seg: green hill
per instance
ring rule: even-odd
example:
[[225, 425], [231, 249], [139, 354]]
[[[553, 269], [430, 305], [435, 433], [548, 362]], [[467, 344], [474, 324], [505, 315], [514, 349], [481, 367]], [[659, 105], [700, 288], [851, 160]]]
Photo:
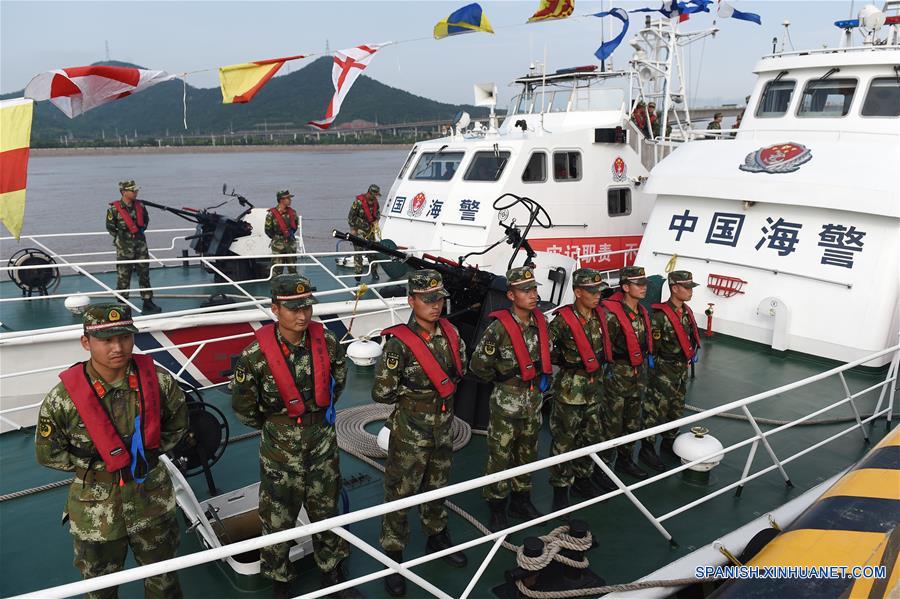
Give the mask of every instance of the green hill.
[[[32, 144], [37, 146], [58, 141], [60, 135], [83, 140], [97, 140], [103, 137], [114, 138], [116, 133], [143, 138], [169, 135], [204, 135], [257, 130], [265, 123], [292, 123], [289, 128], [304, 129], [308, 121], [323, 118], [326, 107], [333, 93], [331, 78], [332, 60], [323, 56], [293, 73], [273, 78], [248, 104], [222, 104], [220, 88], [204, 88], [186, 87], [188, 129], [184, 130], [182, 120], [183, 83], [179, 80], [164, 82], [135, 95], [101, 106], [73, 119], [67, 117], [48, 101], [36, 103], [32, 133]], [[385, 124], [444, 119], [449, 120], [458, 110], [466, 110], [475, 116], [487, 115], [486, 109], [442, 103], [391, 87], [363, 75], [357, 81], [343, 104], [336, 126], [358, 119]], [[138, 66], [125, 63], [112, 61], [105, 63], [119, 66]], [[22, 97], [21, 91], [0, 98]]]

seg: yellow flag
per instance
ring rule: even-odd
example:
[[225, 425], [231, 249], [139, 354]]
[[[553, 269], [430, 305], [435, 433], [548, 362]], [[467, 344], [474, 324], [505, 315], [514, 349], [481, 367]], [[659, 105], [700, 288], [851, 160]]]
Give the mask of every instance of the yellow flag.
[[219, 68], [220, 84], [224, 103], [248, 103], [260, 89], [275, 75], [286, 61], [304, 58], [303, 54], [287, 57], [225, 66]]
[[572, 13], [574, 9], [574, 0], [541, 0], [541, 3], [537, 11], [529, 18], [529, 22], [558, 19], [569, 17]]
[[25, 205], [27, 170], [29, 154], [33, 107], [33, 100], [22, 98], [0, 101], [0, 220], [18, 241], [23, 226]]

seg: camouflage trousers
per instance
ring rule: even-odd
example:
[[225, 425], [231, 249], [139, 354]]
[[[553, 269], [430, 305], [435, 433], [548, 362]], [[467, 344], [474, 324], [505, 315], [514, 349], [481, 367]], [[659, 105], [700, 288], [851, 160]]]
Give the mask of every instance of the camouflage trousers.
[[[377, 241], [375, 229], [374, 228], [366, 230], [359, 229], [356, 235], [370, 241]], [[364, 272], [363, 263], [363, 254], [354, 254], [355, 273], [359, 275]], [[366, 251], [364, 247], [354, 244], [354, 251]], [[376, 258], [374, 254], [366, 255], [370, 261], [374, 261]], [[375, 274], [377, 270], [377, 265], [372, 265], [371, 270], [372, 274]]]
[[[584, 405], [564, 404], [557, 400], [553, 404], [549, 423], [552, 438], [551, 455], [557, 455], [599, 442], [603, 439], [602, 411], [600, 398]], [[550, 469], [550, 485], [556, 487], [567, 487], [572, 485], [575, 478], [582, 478], [590, 476], [595, 465], [590, 457], [584, 457], [576, 460], [562, 463]]]
[[[643, 405], [645, 429], [676, 420], [682, 417], [684, 410], [688, 369], [683, 361], [667, 361], [656, 359], [655, 368], [649, 372], [649, 384]], [[673, 439], [679, 434], [676, 428], [662, 434], [663, 438]], [[655, 443], [655, 435], [647, 438], [648, 443]]]
[[[385, 502], [444, 487], [449, 480], [453, 450], [449, 424], [445, 434], [439, 435], [436, 447], [422, 447], [406, 442], [393, 433], [390, 440], [384, 478], [385, 494]], [[409, 539], [409, 527], [406, 509], [384, 515], [379, 542], [386, 551], [399, 551], [404, 549]], [[443, 499], [422, 504], [418, 506], [423, 531], [427, 537], [443, 531], [447, 527], [448, 515]]]
[[[85, 579], [120, 571], [123, 569], [129, 545], [138, 564], [143, 565], [158, 562], [175, 557], [180, 538], [180, 529], [174, 517], [166, 517], [157, 524], [123, 538], [110, 541], [85, 541], [74, 537], [74, 564]], [[183, 597], [176, 572], [172, 572], [144, 579], [144, 597], [149, 598], [172, 599]], [[86, 594], [87, 599], [108, 599], [117, 597], [117, 586]]]
[[[538, 436], [542, 421], [540, 413], [522, 418], [510, 418], [508, 413], [494, 406], [492, 401], [490, 413], [487, 442], [488, 454], [485, 474], [490, 474], [532, 462], [537, 458]], [[531, 487], [531, 474], [525, 474], [485, 486], [483, 490], [483, 496], [487, 501], [505, 499], [511, 491], [515, 493], [529, 491]]]
[[[300, 510], [304, 505], [311, 523], [337, 515], [337, 502], [340, 491], [341, 481], [337, 441], [333, 427], [325, 425], [311, 425], [302, 431], [302, 466], [289, 468], [286, 464], [260, 455], [260, 475], [259, 510], [263, 535], [294, 528]], [[261, 572], [265, 577], [277, 581], [287, 582], [297, 577], [289, 561], [290, 542], [265, 547], [260, 550]], [[318, 567], [323, 572], [330, 571], [349, 554], [347, 542], [331, 532], [313, 535], [314, 558]]]
[[284, 274], [288, 273], [292, 274], [296, 274], [297, 270], [295, 265], [298, 260], [296, 256], [281, 257], [277, 254], [293, 254], [297, 253], [297, 246], [295, 240], [288, 240], [284, 238], [273, 239], [270, 245], [273, 253], [272, 263], [273, 267], [273, 275]]
[[[609, 440], [641, 430], [641, 416], [642, 398], [646, 385], [645, 365], [633, 367], [627, 362], [615, 362], [608, 367], [604, 398], [605, 409], [603, 429], [603, 440]], [[634, 442], [617, 447], [619, 457], [631, 458], [634, 446]], [[615, 451], [611, 448], [601, 456], [606, 463], [612, 463]]]
[[[149, 273], [149, 263], [145, 263], [135, 264], [129, 263], [127, 264], [117, 264], [117, 289], [128, 289], [131, 283], [132, 271], [137, 270], [139, 288], [148, 288], [151, 286]], [[149, 254], [146, 242], [131, 245], [127, 251], [117, 251], [117, 260], [132, 260], [149, 259]], [[150, 299], [153, 295], [152, 291], [140, 291], [141, 298]], [[121, 295], [127, 298], [129, 294], [126, 292]]]

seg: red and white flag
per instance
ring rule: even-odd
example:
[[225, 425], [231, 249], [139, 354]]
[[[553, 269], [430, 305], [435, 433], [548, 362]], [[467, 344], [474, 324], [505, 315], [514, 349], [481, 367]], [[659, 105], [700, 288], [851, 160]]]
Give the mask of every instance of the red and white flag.
[[307, 124], [322, 130], [328, 129], [338, 115], [342, 103], [353, 84], [362, 71], [368, 66], [377, 50], [388, 44], [368, 44], [349, 49], [341, 50], [334, 53], [333, 58], [334, 63], [332, 73], [335, 92], [332, 99], [327, 108], [325, 118], [319, 121], [311, 121]]
[[98, 106], [129, 95], [175, 77], [163, 71], [113, 66], [95, 65], [52, 70], [34, 77], [25, 88], [24, 97], [39, 101], [48, 99], [71, 119]]

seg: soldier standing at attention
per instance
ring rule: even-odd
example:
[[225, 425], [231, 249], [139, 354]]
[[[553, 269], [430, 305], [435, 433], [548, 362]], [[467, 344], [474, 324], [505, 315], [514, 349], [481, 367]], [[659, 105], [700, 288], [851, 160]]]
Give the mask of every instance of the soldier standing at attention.
[[[260, 446], [260, 486], [259, 509], [263, 535], [294, 527], [301, 507], [305, 506], [311, 522], [336, 516], [341, 483], [338, 449], [333, 417], [333, 404], [345, 386], [346, 370], [344, 351], [333, 334], [320, 323], [312, 320], [312, 307], [316, 302], [307, 277], [287, 274], [272, 279], [272, 309], [277, 321], [256, 330], [256, 340], [245, 349], [237, 361], [231, 385], [233, 407], [239, 420], [246, 425], [263, 431]], [[342, 562], [349, 554], [348, 543], [331, 532], [313, 535], [315, 561], [322, 574], [322, 588], [345, 581]], [[290, 584], [296, 574], [289, 560], [290, 542], [260, 549], [262, 575], [274, 581], [274, 597], [291, 597]], [[354, 588], [333, 594], [341, 599], [362, 597]]]
[[[548, 328], [553, 348], [551, 354], [553, 363], [561, 367], [554, 380], [554, 399], [550, 420], [550, 429], [552, 438], [551, 455], [557, 455], [601, 441], [603, 437], [603, 365], [611, 353], [604, 309], [599, 304], [601, 291], [606, 288], [599, 271], [581, 267], [572, 274], [575, 304], [560, 307]], [[583, 498], [592, 498], [614, 488], [614, 484], [600, 471], [592, 478], [594, 465], [589, 456], [570, 462], [566, 462], [550, 468], [550, 483], [554, 490], [553, 512], [569, 506], [569, 489]]]
[[[513, 304], [509, 310], [498, 310], [489, 315], [496, 320], [489, 324], [474, 351], [470, 364], [470, 371], [481, 379], [495, 383], [490, 400], [490, 416], [487, 443], [488, 451], [486, 475], [525, 464], [536, 459], [543, 395], [549, 386], [552, 370], [549, 333], [545, 317], [537, 307], [538, 291], [532, 267], [519, 267], [507, 271], [507, 297]], [[530, 500], [531, 475], [523, 475], [486, 486], [483, 493], [490, 506], [489, 528], [495, 532], [508, 527], [506, 501], [511, 492], [509, 515], [521, 519], [531, 519], [541, 516]]]
[[[81, 344], [91, 357], [59, 374], [61, 380], [41, 403], [35, 439], [37, 461], [40, 465], [76, 474], [70, 486], [63, 520], [69, 520], [74, 542], [74, 563], [85, 579], [117, 572], [123, 568], [129, 545], [140, 566], [175, 557], [180, 534], [175, 512], [176, 504], [174, 490], [166, 468], [158, 463], [159, 455], [175, 447], [187, 430], [188, 420], [185, 396], [170, 374], [155, 365], [151, 357], [133, 353], [135, 328], [129, 306], [106, 304], [90, 306], [83, 316], [84, 329]], [[173, 572], [144, 579], [145, 598], [174, 598], [182, 596], [177, 575]], [[117, 586], [88, 594], [93, 599], [117, 597]]]
[[[655, 365], [649, 378], [649, 388], [644, 406], [645, 428], [671, 422], [682, 417], [685, 402], [687, 375], [690, 364], [695, 361], [700, 347], [700, 335], [692, 310], [686, 303], [692, 298], [694, 287], [699, 286], [693, 280], [691, 271], [672, 271], [667, 278], [671, 296], [666, 303], [653, 305], [651, 320]], [[661, 450], [674, 456], [672, 449], [679, 430], [673, 429], [662, 434]], [[655, 450], [655, 437], [648, 437], [642, 444]]]
[[[297, 253], [296, 234], [298, 227], [298, 218], [297, 213], [291, 206], [293, 195], [287, 190], [277, 192], [276, 197], [277, 206], [269, 209], [266, 216], [264, 229], [267, 236], [271, 239], [270, 246], [273, 254], [293, 254]], [[274, 257], [272, 261], [273, 267], [273, 274], [296, 273], [296, 257]]]
[[[352, 234], [371, 241], [377, 241], [378, 225], [380, 215], [379, 197], [381, 196], [380, 187], [373, 183], [368, 189], [367, 193], [358, 195], [353, 202], [348, 217], [348, 222]], [[362, 254], [354, 254], [355, 270], [358, 282], [363, 271]], [[372, 279], [376, 281], [380, 279], [377, 270], [377, 265], [371, 265]], [[354, 245], [355, 251], [361, 251], [365, 248]], [[370, 254], [370, 260], [373, 259]]]
[[[384, 481], [386, 502], [445, 487], [449, 480], [453, 450], [452, 424], [454, 419], [453, 400], [457, 384], [465, 374], [466, 348], [455, 327], [441, 316], [447, 294], [438, 271], [422, 270], [411, 273], [408, 280], [408, 302], [413, 312], [409, 322], [383, 330], [381, 335], [390, 336], [384, 347], [383, 357], [377, 368], [372, 394], [374, 401], [395, 406], [387, 424], [391, 432]], [[448, 514], [443, 499], [419, 505], [422, 528], [427, 536], [426, 549], [430, 554], [453, 546], [447, 531]], [[384, 515], [380, 541], [388, 556], [399, 563], [403, 561], [402, 552], [408, 541], [409, 533], [406, 509]], [[398, 573], [385, 577], [385, 589], [394, 597], [405, 595], [406, 579]], [[442, 558], [453, 567], [464, 568], [468, 559], [461, 551]]]
[[[149, 224], [149, 215], [145, 207], [137, 199], [139, 190], [134, 180], [119, 182], [121, 198], [111, 203], [106, 215], [106, 229], [113, 236], [117, 259], [121, 261], [149, 259], [148, 247], [144, 233]], [[132, 271], [136, 269], [140, 287], [145, 290], [140, 292], [143, 302], [142, 310], [146, 315], [162, 311], [152, 300], [153, 293], [150, 289], [149, 262], [137, 264], [117, 264], [117, 290], [129, 289]], [[127, 291], [120, 294], [126, 299], [129, 295]]]
[[[605, 400], [609, 419], [604, 427], [607, 440], [641, 430], [641, 413], [642, 397], [645, 391], [646, 359], [653, 351], [650, 320], [647, 310], [638, 302], [646, 296], [647, 284], [644, 267], [626, 266], [620, 270], [619, 276], [621, 291], [602, 303], [607, 313], [607, 326], [613, 354], [609, 377], [606, 382]], [[646, 479], [648, 474], [636, 465], [632, 459], [633, 443], [618, 446], [618, 457], [615, 464], [616, 470], [639, 479]], [[603, 458], [608, 463], [612, 462], [612, 449]], [[642, 449], [641, 456], [642, 460], [646, 457]]]

